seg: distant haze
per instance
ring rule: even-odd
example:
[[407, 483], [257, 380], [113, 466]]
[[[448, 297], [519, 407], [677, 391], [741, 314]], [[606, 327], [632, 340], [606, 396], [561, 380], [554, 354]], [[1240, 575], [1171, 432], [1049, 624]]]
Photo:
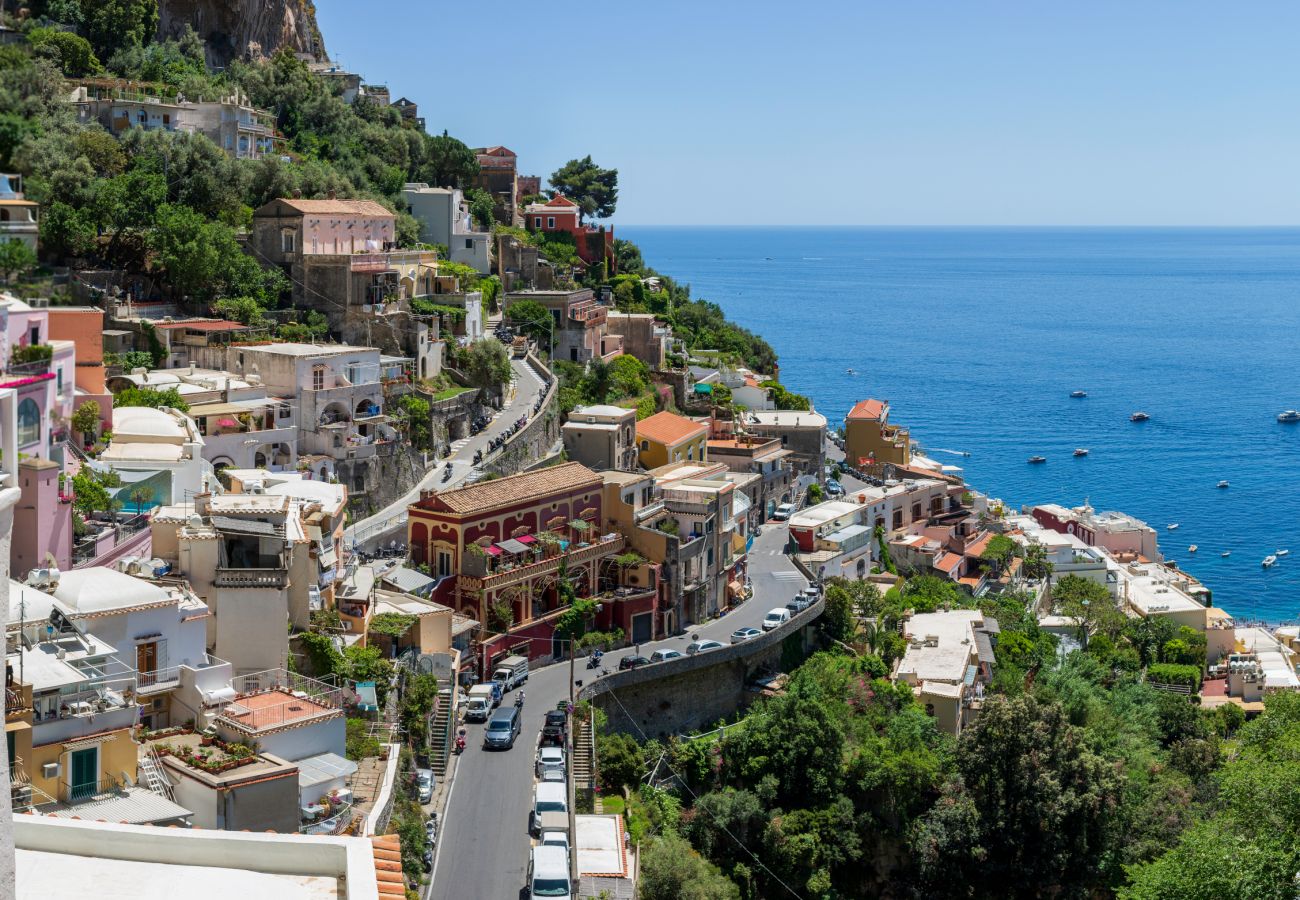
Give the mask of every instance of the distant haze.
[[318, 22], [335, 60], [419, 104], [431, 132], [446, 130], [472, 145], [504, 144], [519, 153], [522, 173], [546, 176], [567, 159], [588, 154], [620, 171], [620, 203], [614, 222], [635, 224], [936, 225], [1072, 224], [1270, 225], [1300, 222], [1300, 120], [1298, 116], [1300, 5], [1292, 3], [1110, 2], [884, 3], [656, 2], [556, 8], [529, 3], [431, 4], [421, 0], [317, 0]]

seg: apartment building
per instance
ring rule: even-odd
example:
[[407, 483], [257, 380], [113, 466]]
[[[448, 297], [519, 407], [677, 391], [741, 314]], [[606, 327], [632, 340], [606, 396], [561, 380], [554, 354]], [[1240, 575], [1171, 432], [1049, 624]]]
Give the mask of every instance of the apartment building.
[[709, 425], [664, 410], [636, 423], [636, 436], [640, 462], [647, 470], [678, 462], [704, 462], [707, 458]]
[[[606, 326], [609, 309], [598, 302], [590, 288], [572, 290], [531, 290], [512, 292], [505, 297], [505, 319], [515, 325], [539, 327], [546, 329], [541, 340], [548, 341], [554, 358], [583, 363], [596, 359], [611, 360], [623, 352], [622, 337], [609, 332]], [[516, 322], [511, 316], [511, 305], [524, 300], [532, 300], [542, 305], [550, 314], [551, 322]]]
[[411, 213], [420, 224], [420, 240], [426, 243], [440, 244], [448, 248], [449, 258], [453, 262], [470, 266], [481, 274], [489, 274], [491, 233], [476, 229], [463, 194], [458, 188], [431, 187], [424, 183], [407, 183], [401, 194], [410, 207]]
[[823, 415], [814, 411], [782, 410], [762, 410], [743, 413], [742, 429], [752, 434], [781, 440], [781, 446], [791, 452], [790, 460], [796, 476], [810, 476], [820, 479], [824, 470], [827, 421]]
[[845, 457], [850, 465], [861, 466], [880, 464], [911, 465], [911, 445], [909, 431], [889, 424], [889, 401], [866, 399], [855, 404], [846, 417], [844, 425], [845, 445]]
[[779, 440], [741, 433], [733, 437], [707, 440], [707, 454], [710, 461], [724, 464], [731, 472], [751, 474], [759, 477], [750, 490], [753, 505], [751, 515], [753, 525], [769, 519], [778, 505], [793, 501], [794, 476], [790, 462], [792, 451], [784, 448]]
[[892, 677], [894, 681], [911, 685], [918, 701], [935, 720], [939, 728], [956, 736], [975, 719], [982, 704], [986, 687], [992, 679], [997, 628], [995, 619], [986, 623], [979, 610], [952, 610], [952, 611], [913, 615], [905, 621], [903, 627], [908, 646], [903, 656], [896, 664]]
[[638, 457], [636, 438], [636, 410], [608, 405], [592, 405], [573, 409], [561, 431], [567, 457], [595, 471], [614, 469], [631, 471], [636, 469]]
[[558, 193], [547, 201], [530, 204], [524, 209], [523, 216], [525, 227], [530, 231], [541, 233], [564, 233], [573, 237], [578, 255], [587, 265], [595, 265], [605, 261], [609, 266], [609, 274], [614, 274], [614, 228], [602, 225], [595, 227], [582, 224], [582, 209], [573, 201]]

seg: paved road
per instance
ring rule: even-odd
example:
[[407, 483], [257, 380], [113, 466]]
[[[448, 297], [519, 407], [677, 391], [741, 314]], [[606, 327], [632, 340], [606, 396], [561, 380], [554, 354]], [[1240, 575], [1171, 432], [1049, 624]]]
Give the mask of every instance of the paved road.
[[[458, 761], [443, 822], [431, 887], [427, 895], [432, 900], [478, 900], [482, 898], [517, 898], [524, 881], [529, 849], [528, 816], [532, 793], [534, 753], [545, 712], [570, 694], [567, 662], [535, 670], [523, 689], [527, 697], [522, 731], [513, 750], [492, 753], [481, 749], [483, 724], [468, 724], [467, 750]], [[684, 635], [640, 646], [643, 656], [661, 647], [683, 650], [695, 635], [728, 643], [732, 630], [748, 626], [758, 627], [769, 609], [783, 605], [807, 583], [782, 551], [789, 534], [784, 526], [769, 523], [755, 540], [749, 555], [748, 571], [755, 591], [752, 599], [716, 620], [688, 629]], [[606, 667], [616, 671], [618, 659], [636, 652], [631, 648], [607, 654]], [[575, 677], [588, 683], [592, 674], [580, 658]], [[504, 702], [513, 703], [513, 693]]]
[[506, 430], [526, 413], [531, 421], [534, 404], [545, 387], [541, 379], [523, 360], [512, 359], [514, 398], [492, 420], [482, 432], [469, 438], [453, 442], [450, 459], [453, 469], [453, 477], [444, 483], [442, 476], [446, 461], [441, 461], [425, 475], [416, 487], [400, 498], [371, 516], [350, 525], [345, 529], [345, 543], [350, 547], [355, 543], [365, 545], [382, 536], [387, 540], [390, 532], [401, 532], [398, 542], [404, 542], [406, 511], [409, 504], [418, 500], [420, 491], [432, 488], [448, 488], [460, 485], [473, 469], [474, 453], [481, 448], [485, 450], [489, 441]]

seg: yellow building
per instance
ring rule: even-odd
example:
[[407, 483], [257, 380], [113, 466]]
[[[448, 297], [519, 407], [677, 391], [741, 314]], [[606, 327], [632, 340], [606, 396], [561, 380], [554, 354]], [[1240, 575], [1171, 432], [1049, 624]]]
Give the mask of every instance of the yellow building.
[[872, 463], [910, 465], [910, 440], [908, 431], [888, 424], [889, 405], [887, 401], [867, 399], [856, 404], [845, 418], [845, 459], [851, 465], [857, 467], [868, 465]]
[[671, 463], [685, 461], [706, 461], [708, 430], [707, 425], [664, 410], [639, 422], [636, 427], [640, 463], [648, 470]]

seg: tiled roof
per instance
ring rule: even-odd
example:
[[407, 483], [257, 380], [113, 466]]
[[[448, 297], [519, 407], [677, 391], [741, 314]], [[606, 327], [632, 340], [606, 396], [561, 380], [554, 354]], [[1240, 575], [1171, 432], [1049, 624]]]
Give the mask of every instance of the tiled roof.
[[857, 403], [848, 414], [847, 419], [879, 420], [883, 414], [885, 405], [883, 401], [872, 399], [866, 399]]
[[990, 542], [993, 536], [992, 532], [987, 532], [977, 540], [966, 547], [965, 551], [965, 555], [971, 557], [980, 557]]
[[401, 860], [400, 840], [396, 835], [384, 835], [371, 838], [378, 893], [381, 898], [393, 897], [405, 899], [406, 891]]
[[544, 205], [548, 207], [565, 207], [576, 208], [577, 204], [566, 197], [562, 194], [558, 193]]
[[453, 512], [464, 514], [480, 512], [504, 505], [582, 487], [601, 487], [602, 479], [580, 463], [570, 462], [561, 465], [524, 473], [439, 493], [432, 498], [433, 504], [444, 506]]
[[395, 214], [375, 201], [367, 200], [349, 200], [339, 199], [309, 200], [293, 198], [280, 198], [279, 202], [302, 213], [378, 216], [391, 217]]
[[941, 571], [950, 573], [959, 566], [962, 561], [962, 557], [957, 554], [948, 552], [944, 554], [941, 558], [934, 563], [935, 567]]
[[637, 439], [645, 438], [669, 446], [673, 446], [687, 439], [703, 434], [707, 434], [708, 426], [667, 411], [662, 411], [637, 423]]
[[198, 331], [213, 332], [243, 330], [247, 330], [252, 327], [238, 322], [224, 320], [203, 319], [205, 320], [196, 320], [156, 323], [154, 327], [160, 330], [170, 330], [185, 329]]

